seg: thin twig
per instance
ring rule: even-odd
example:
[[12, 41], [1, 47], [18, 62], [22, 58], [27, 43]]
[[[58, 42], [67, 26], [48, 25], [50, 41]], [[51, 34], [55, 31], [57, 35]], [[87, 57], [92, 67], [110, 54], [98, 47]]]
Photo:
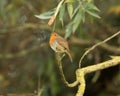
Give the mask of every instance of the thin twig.
[[80, 59], [79, 64], [79, 69], [81, 67], [81, 63], [85, 56], [93, 50], [98, 46], [110, 40], [116, 36], [120, 34], [120, 31], [118, 31], [118, 32], [114, 34], [108, 38], [103, 41], [96, 44], [90, 48], [84, 53]]
[[48, 22], [48, 25], [51, 26], [55, 20], [59, 12], [62, 5], [64, 1], [65, 0], [61, 0], [57, 7], [55, 12], [53, 16], [52, 16]]

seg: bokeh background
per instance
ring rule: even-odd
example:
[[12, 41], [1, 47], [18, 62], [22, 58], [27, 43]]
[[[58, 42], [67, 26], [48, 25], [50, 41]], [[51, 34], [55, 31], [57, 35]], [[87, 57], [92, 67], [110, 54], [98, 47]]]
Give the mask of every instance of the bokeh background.
[[[66, 87], [62, 81], [57, 64], [56, 55], [51, 49], [48, 42], [49, 40], [49, 36], [51, 32], [51, 28], [47, 24], [48, 20], [41, 20], [35, 17], [34, 15], [42, 13], [54, 8], [58, 4], [58, 0], [0, 0], [0, 95], [11, 94], [24, 94], [24, 96], [30, 96], [25, 93], [32, 94], [37, 94], [38, 89], [43, 90], [41, 96], [74, 96], [77, 90], [77, 87], [71, 88]], [[101, 17], [101, 19], [96, 19], [87, 15], [86, 13], [86, 20], [84, 24], [81, 24], [76, 33], [71, 35], [68, 39], [72, 56], [74, 61], [72, 64], [67, 56], [63, 60], [63, 68], [66, 78], [69, 82], [73, 82], [75, 79], [75, 71], [78, 67], [78, 63], [80, 58], [87, 48], [100, 41], [110, 36], [120, 30], [120, 0], [95, 0], [95, 3], [101, 11], [98, 13]], [[84, 96], [120, 96], [120, 66], [116, 66], [111, 68], [107, 69], [87, 75], [86, 78], [87, 87]], [[97, 48], [89, 54], [86, 57], [83, 62], [82, 67], [94, 64], [108, 60], [110, 55], [120, 55], [120, 35], [110, 41]], [[58, 21], [56, 28], [57, 33], [64, 35], [64, 29]], [[15, 95], [18, 96], [20, 95]]]

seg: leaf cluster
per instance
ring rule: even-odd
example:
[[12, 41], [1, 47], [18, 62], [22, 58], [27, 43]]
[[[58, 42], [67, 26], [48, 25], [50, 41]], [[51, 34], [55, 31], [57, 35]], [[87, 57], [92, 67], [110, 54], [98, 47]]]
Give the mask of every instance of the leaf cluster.
[[93, 1], [89, 0], [62, 0], [58, 3], [57, 7], [47, 12], [43, 13], [39, 15], [35, 15], [37, 18], [42, 19], [49, 19], [48, 25], [52, 25], [57, 17], [58, 17], [58, 18], [60, 21], [63, 27], [64, 25], [64, 23], [65, 19], [69, 19], [69, 21], [66, 26], [66, 30], [65, 28], [66, 33], [65, 38], [68, 38], [71, 34], [72, 33], [76, 32], [76, 31], [82, 21], [84, 24], [85, 20], [86, 13], [90, 15], [91, 16], [98, 18], [100, 18], [100, 16], [95, 12], [99, 12], [100, 10], [95, 6]]

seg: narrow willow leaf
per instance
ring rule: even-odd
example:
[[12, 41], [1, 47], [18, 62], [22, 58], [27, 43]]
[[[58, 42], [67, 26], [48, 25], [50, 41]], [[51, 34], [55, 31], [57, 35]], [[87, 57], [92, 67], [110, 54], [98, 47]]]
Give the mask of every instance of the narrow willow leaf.
[[65, 0], [61, 0], [57, 6], [57, 8], [56, 8], [54, 16], [56, 17], [59, 12], [62, 5], [64, 1]]
[[66, 39], [71, 35], [72, 31], [73, 22], [72, 22], [68, 24], [66, 28], [66, 32], [65, 37]]
[[50, 11], [43, 13], [39, 15], [36, 15], [34, 16], [40, 19], [50, 19], [53, 14], [54, 14], [55, 10], [50, 10]]
[[86, 10], [90, 10], [101, 11], [92, 3], [85, 2], [84, 4], [83, 2], [83, 6], [84, 6]]
[[75, 16], [78, 11], [80, 7], [81, 6], [79, 6], [75, 8], [73, 13], [72, 18]]
[[74, 19], [73, 20], [73, 26], [72, 31], [75, 32], [79, 25], [82, 19], [83, 11], [84, 10], [80, 9], [79, 10]]
[[93, 9], [96, 11], [100, 11], [94, 4], [92, 8]]
[[83, 24], [85, 21], [85, 12], [83, 12], [81, 17], [82, 19]]
[[70, 19], [72, 19], [73, 11], [73, 7], [72, 3], [67, 3], [68, 14], [69, 14]]
[[85, 11], [92, 16], [97, 18], [101, 18], [99, 15], [94, 12], [87, 10]]
[[94, 4], [90, 3], [88, 5], [89, 9], [92, 9], [96, 11], [100, 11]]
[[51, 26], [54, 22], [59, 12], [62, 5], [64, 1], [65, 0], [61, 0], [57, 6], [56, 10], [55, 10], [54, 14], [50, 19], [48, 22], [48, 25]]
[[60, 9], [59, 15], [59, 19], [61, 22], [63, 27], [63, 24], [64, 26], [63, 22], [65, 11], [65, 4], [63, 4]]

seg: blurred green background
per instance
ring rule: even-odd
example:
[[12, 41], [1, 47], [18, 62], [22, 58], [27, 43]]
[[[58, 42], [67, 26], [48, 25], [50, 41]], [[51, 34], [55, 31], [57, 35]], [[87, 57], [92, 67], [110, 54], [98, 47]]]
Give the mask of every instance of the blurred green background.
[[[48, 43], [49, 37], [50, 31], [51, 33], [51, 28], [47, 24], [47, 20], [41, 20], [35, 17], [34, 15], [42, 13], [54, 8], [58, 4], [58, 0], [0, 0], [0, 95], [13, 93], [16, 94], [36, 93], [38, 89], [42, 89], [42, 93], [41, 96], [74, 96], [78, 88], [70, 88], [66, 87], [62, 81], [59, 71], [55, 54], [50, 47]], [[74, 62], [70, 64], [69, 58], [66, 56], [63, 60], [63, 68], [66, 78], [69, 82], [73, 82], [75, 79], [75, 71], [78, 67], [78, 63], [80, 58], [87, 48], [88, 48], [99, 41], [104, 39], [110, 36], [120, 30], [120, 0], [95, 0], [95, 3], [101, 11], [99, 13], [102, 19], [96, 19], [87, 15], [86, 13], [86, 20], [84, 24], [81, 24], [76, 33], [71, 35], [68, 39], [72, 56]], [[112, 68], [106, 69], [86, 76], [86, 80], [87, 86], [84, 96], [120, 96], [120, 65]], [[109, 59], [109, 55], [120, 55], [120, 35], [105, 44], [97, 48], [88, 55], [84, 60], [82, 67], [89, 66], [87, 65], [96, 64], [102, 62]], [[56, 27], [57, 33], [64, 34], [63, 30], [59, 22]]]

